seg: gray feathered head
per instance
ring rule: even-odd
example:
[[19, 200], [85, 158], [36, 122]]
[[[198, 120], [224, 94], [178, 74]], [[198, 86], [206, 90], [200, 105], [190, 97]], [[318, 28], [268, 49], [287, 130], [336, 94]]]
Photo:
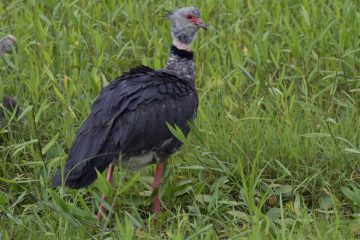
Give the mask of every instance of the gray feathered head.
[[12, 51], [14, 48], [16, 43], [16, 39], [15, 37], [11, 35], [8, 35], [0, 39], [0, 58], [3, 54], [12, 52]]
[[166, 15], [171, 19], [172, 25], [172, 34], [173, 38], [184, 44], [190, 44], [195, 36], [197, 31], [201, 28], [207, 30], [207, 27], [203, 21], [200, 17], [200, 13], [198, 9], [194, 7], [187, 7], [171, 11]]

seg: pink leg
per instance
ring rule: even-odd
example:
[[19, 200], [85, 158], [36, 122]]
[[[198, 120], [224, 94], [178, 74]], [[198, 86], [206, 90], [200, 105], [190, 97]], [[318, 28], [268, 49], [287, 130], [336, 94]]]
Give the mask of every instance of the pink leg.
[[154, 213], [156, 214], [160, 213], [161, 209], [161, 206], [159, 197], [158, 190], [161, 184], [162, 178], [162, 176], [164, 165], [163, 161], [156, 164], [156, 170], [154, 179], [152, 187], [154, 194], [155, 192], [154, 203]]
[[[107, 175], [107, 179], [110, 184], [112, 184], [112, 180], [113, 174], [114, 166], [115, 165], [111, 164], [110, 163]], [[103, 216], [104, 208], [104, 207], [101, 203], [100, 205], [97, 216], [98, 221], [101, 221]], [[107, 201], [107, 196], [103, 194], [102, 197], [103, 200], [106, 201]]]

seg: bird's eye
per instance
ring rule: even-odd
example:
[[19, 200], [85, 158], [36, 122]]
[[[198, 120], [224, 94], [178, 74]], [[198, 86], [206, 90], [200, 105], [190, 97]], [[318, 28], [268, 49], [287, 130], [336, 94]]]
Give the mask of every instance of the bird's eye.
[[194, 17], [191, 15], [187, 15], [187, 19], [192, 19]]

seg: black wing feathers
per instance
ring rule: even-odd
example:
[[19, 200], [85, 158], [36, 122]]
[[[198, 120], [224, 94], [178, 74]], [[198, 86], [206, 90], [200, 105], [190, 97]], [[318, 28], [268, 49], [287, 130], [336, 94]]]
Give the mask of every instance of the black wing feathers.
[[[171, 154], [174, 149], [178, 148], [181, 144], [173, 140], [168, 149], [160, 149], [162, 143], [167, 139], [172, 137], [166, 126], [165, 122], [174, 123], [181, 127], [185, 134], [189, 131], [186, 122], [192, 118], [197, 108], [197, 98], [194, 83], [165, 72], [157, 71], [144, 66], [140, 66], [131, 70], [113, 81], [102, 90], [92, 107], [92, 111], [79, 130], [69, 154], [67, 163], [64, 170], [65, 184], [74, 188], [84, 187], [92, 183], [96, 178], [95, 168], [102, 171], [113, 161], [117, 158], [120, 152], [127, 154], [134, 154], [153, 149], [167, 152], [164, 154]], [[59, 169], [54, 178], [53, 187], [61, 185], [61, 173]]]

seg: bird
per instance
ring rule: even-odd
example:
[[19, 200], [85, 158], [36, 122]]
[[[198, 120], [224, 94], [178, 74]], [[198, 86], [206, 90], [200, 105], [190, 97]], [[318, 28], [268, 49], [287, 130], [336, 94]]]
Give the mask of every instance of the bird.
[[7, 53], [11, 53], [13, 50], [17, 41], [16, 37], [13, 37], [15, 36], [9, 34], [9, 35], [6, 36], [0, 39], [0, 57]]
[[[6, 108], [7, 110], [7, 111], [11, 112], [15, 111], [15, 116], [19, 116], [21, 112], [21, 111], [19, 107], [17, 102], [12, 97], [5, 95], [4, 95], [2, 99], [2, 106]], [[0, 108], [0, 127], [3, 127], [5, 124], [5, 113], [4, 109]]]
[[[7, 53], [11, 53], [15, 47], [17, 39], [12, 35], [8, 35], [0, 39], [0, 57], [1, 57]], [[17, 117], [20, 113], [20, 109], [17, 102], [12, 97], [5, 95], [4, 95], [2, 99], [2, 104], [4, 108], [11, 112], [15, 110], [16, 112]], [[3, 126], [3, 122], [5, 117], [5, 110], [1, 108], [0, 109], [0, 126]]]
[[[165, 17], [171, 20], [171, 27], [172, 43], [168, 60], [166, 66], [158, 70], [142, 65], [131, 69], [105, 86], [92, 105], [91, 112], [78, 131], [72, 146], [69, 151], [68, 158], [63, 171], [59, 168], [55, 174], [52, 184], [54, 188], [63, 184], [75, 189], [86, 187], [97, 179], [96, 169], [101, 173], [108, 167], [107, 180], [112, 184], [112, 176], [115, 164], [125, 169], [136, 170], [151, 164], [156, 164], [155, 176], [151, 187], [154, 195], [153, 204], [153, 210], [156, 215], [161, 212], [161, 205], [158, 193], [161, 184], [164, 166], [165, 162], [181, 147], [182, 143], [170, 131], [168, 125], [178, 126], [186, 137], [190, 130], [188, 123], [196, 117], [198, 105], [198, 96], [195, 84], [195, 67], [193, 57], [192, 43], [199, 29], [207, 30], [207, 26], [201, 18], [199, 9], [195, 7], [185, 7], [168, 12]], [[101, 221], [103, 213], [103, 207], [101, 204], [96, 218]], [[102, 197], [106, 201], [106, 196]]]

